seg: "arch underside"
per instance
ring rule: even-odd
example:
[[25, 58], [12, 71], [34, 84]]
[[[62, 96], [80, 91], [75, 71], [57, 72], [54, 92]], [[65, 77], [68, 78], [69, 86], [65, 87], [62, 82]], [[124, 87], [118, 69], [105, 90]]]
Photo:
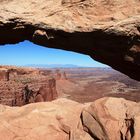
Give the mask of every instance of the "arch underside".
[[[86, 54], [90, 56], [94, 59], [102, 63], [106, 64], [136, 80], [140, 80], [140, 16], [136, 13], [130, 17], [124, 17], [120, 19], [114, 19], [106, 17], [102, 17], [103, 21], [98, 18], [94, 16], [95, 22], [92, 17], [87, 17], [91, 15], [85, 13], [84, 15], [77, 15], [74, 18], [74, 14], [77, 14], [77, 10], [81, 10], [79, 5], [84, 4], [84, 2], [88, 2], [90, 0], [81, 1], [77, 1], [78, 5], [71, 5], [64, 3], [58, 4], [59, 1], [56, 2], [56, 10], [54, 7], [54, 3], [48, 2], [49, 9], [47, 11], [47, 7], [40, 9], [40, 5], [42, 0], [38, 1], [38, 3], [34, 4], [33, 0], [29, 1], [25, 1], [22, 5], [15, 0], [9, 1], [0, 1], [0, 45], [17, 43], [26, 40], [28, 40], [34, 43], [45, 47], [56, 48]], [[28, 7], [27, 4], [33, 7], [34, 5], [34, 9]], [[140, 5], [140, 2], [136, 3]], [[35, 6], [39, 7], [35, 9]], [[90, 8], [85, 10], [91, 10]], [[26, 5], [23, 9], [24, 4]], [[17, 10], [13, 10], [17, 8]]]

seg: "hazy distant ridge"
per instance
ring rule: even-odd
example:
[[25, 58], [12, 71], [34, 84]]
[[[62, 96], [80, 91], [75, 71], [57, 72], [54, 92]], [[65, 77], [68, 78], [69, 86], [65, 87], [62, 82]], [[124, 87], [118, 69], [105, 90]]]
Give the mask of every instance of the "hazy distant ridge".
[[80, 66], [71, 64], [27, 64], [29, 65], [24, 65], [28, 67], [41, 68], [75, 68], [82, 67], [84, 66]]

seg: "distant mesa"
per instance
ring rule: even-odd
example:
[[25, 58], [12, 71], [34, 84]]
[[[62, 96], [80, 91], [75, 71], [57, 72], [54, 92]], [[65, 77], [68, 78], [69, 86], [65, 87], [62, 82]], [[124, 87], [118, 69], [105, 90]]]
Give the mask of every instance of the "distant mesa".
[[27, 68], [23, 68], [12, 66], [0, 66], [0, 80], [10, 81], [8, 80], [13, 79], [17, 76], [20, 75], [35, 73], [36, 73], [37, 75], [38, 71], [33, 69]]
[[56, 80], [68, 80], [67, 76], [65, 71], [56, 70]]
[[9, 80], [9, 70], [5, 68], [0, 68], [0, 80], [10, 81]]
[[66, 71], [62, 72], [61, 79], [63, 80], [67, 80], [66, 72], [64, 72]]
[[83, 67], [81, 66], [70, 64], [27, 64], [29, 65], [25, 65], [25, 67], [28, 66], [26, 67], [40, 68], [74, 68]]

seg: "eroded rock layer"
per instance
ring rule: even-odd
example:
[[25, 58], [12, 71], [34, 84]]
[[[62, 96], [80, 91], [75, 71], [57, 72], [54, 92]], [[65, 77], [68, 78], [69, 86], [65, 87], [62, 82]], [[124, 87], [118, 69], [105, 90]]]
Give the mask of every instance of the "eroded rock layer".
[[139, 132], [140, 128], [140, 104], [120, 98], [109, 98], [103, 98], [96, 101], [92, 103], [88, 103], [84, 105], [67, 99], [61, 98], [51, 102], [46, 102], [30, 104], [25, 106], [19, 107], [10, 107], [2, 105], [0, 107], [0, 136], [1, 140], [13, 140], [17, 139], [24, 140], [133, 140], [139, 140], [140, 136]]
[[31, 103], [36, 102], [47, 101], [51, 101], [57, 98], [58, 96], [58, 94], [56, 88], [56, 81], [54, 77], [53, 79], [53, 75], [50, 75], [50, 71], [46, 70], [40, 71], [42, 70], [31, 68], [24, 68], [9, 66], [1, 66], [0, 69], [0, 104], [2, 104], [12, 106], [20, 106]]
[[44, 46], [68, 50], [77, 52], [89, 55], [96, 60], [111, 66], [115, 69], [122, 72], [135, 79], [140, 80], [140, 16], [139, 17], [140, 11], [140, 1], [136, 0], [112, 0], [114, 1], [106, 0], [42, 0], [0, 0], [0, 44], [15, 43], [20, 42], [24, 40], [29, 40], [37, 44]]

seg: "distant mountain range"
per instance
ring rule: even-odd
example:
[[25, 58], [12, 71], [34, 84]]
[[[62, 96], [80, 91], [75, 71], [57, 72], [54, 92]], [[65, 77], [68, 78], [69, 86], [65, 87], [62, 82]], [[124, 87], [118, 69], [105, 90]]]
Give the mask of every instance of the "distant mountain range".
[[71, 64], [29, 64], [24, 66], [28, 67], [41, 68], [75, 68], [82, 67], [84, 66], [80, 66]]
[[99, 68], [103, 69], [101, 68], [106, 69], [110, 69], [110, 67], [95, 67], [91, 66], [93, 67], [88, 66], [90, 67], [86, 66], [82, 66], [71, 64], [27, 64], [29, 65], [25, 65], [25, 67], [29, 67], [38, 68]]

